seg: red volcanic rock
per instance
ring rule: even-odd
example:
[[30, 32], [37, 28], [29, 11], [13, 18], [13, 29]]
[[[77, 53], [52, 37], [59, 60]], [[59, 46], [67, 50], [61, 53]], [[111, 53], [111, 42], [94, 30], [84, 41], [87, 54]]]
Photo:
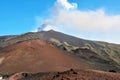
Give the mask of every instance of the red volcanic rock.
[[[65, 72], [51, 73], [45, 73], [47, 74], [43, 73], [45, 74], [41, 73], [31, 74], [28, 73], [26, 77], [25, 76], [21, 76], [21, 77], [19, 76], [23, 74], [19, 73], [13, 75], [8, 79], [11, 80], [120, 80], [120, 74], [118, 73], [113, 73], [100, 71], [94, 70], [83, 70], [85, 69], [80, 70], [76, 70], [72, 69], [73, 70], [63, 71]], [[17, 75], [19, 77], [14, 77]]]
[[36, 39], [34, 40], [29, 40], [18, 42], [16, 43], [6, 47], [0, 50], [0, 60], [2, 57], [2, 59], [4, 58], [5, 59], [0, 62], [0, 73], [5, 74], [9, 74], [21, 72], [33, 72], [31, 73], [41, 72], [58, 71], [62, 71], [67, 70], [71, 68], [73, 68], [77, 69], [85, 67], [85, 65], [81, 62], [75, 59], [68, 54], [54, 47], [54, 46], [47, 42], [42, 40]]
[[25, 73], [17, 73], [9, 77], [9, 80], [16, 80], [20, 79], [24, 77], [23, 74]]

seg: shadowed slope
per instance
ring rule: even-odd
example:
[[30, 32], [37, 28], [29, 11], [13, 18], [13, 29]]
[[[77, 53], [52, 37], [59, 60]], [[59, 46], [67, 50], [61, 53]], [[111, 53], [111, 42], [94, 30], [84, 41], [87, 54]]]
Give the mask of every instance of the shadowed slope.
[[0, 72], [3, 74], [9, 74], [19, 72], [39, 72], [56, 71], [61, 71], [66, 70], [72, 68], [83, 68], [84, 66], [84, 64], [79, 61], [75, 60], [74, 58], [67, 54], [59, 50], [52, 45], [45, 41], [37, 39], [33, 40], [29, 40], [18, 42], [14, 44], [1, 49], [0, 52], [0, 60], [1, 58], [0, 67]]

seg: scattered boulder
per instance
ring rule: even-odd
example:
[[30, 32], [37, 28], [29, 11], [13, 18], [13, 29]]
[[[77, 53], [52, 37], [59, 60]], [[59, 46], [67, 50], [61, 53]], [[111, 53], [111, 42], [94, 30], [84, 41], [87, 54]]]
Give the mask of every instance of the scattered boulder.
[[109, 70], [109, 72], [117, 73], [116, 72], [115, 70]]

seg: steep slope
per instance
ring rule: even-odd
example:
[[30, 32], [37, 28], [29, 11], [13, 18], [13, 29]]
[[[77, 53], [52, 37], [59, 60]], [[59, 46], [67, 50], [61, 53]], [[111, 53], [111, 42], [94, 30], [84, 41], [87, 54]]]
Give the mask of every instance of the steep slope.
[[15, 37], [15, 35], [11, 35], [7, 36], [0, 36], [0, 42], [3, 42]]
[[[120, 45], [116, 44], [109, 43], [105, 42], [95, 41], [86, 40], [78, 38], [71, 36], [58, 32], [57, 32], [53, 30], [51, 30], [49, 31], [33, 32], [31, 32], [20, 35], [14, 37], [1, 42], [0, 40], [0, 47], [4, 47], [9, 45], [11, 44], [18, 43], [16, 42], [32, 39], [40, 39], [45, 40], [51, 43], [57, 47], [58, 48], [72, 54], [73, 55], [74, 55], [80, 59], [81, 61], [81, 59], [86, 63], [93, 67], [94, 69], [105, 70], [109, 70], [113, 69], [119, 71], [120, 71]], [[90, 55], [92, 55], [90, 54], [94, 55], [94, 58], [89, 56], [87, 58], [84, 56]], [[87, 48], [87, 53], [86, 51]], [[78, 50], [80, 51], [75, 51]], [[81, 55], [82, 54], [84, 55]]]
[[44, 40], [50, 41], [52, 37], [53, 38], [54, 38], [60, 41], [61, 42], [67, 42], [71, 44], [72, 45], [81, 46], [85, 44], [87, 40], [82, 39], [71, 36], [58, 32], [57, 32], [53, 30], [49, 30], [51, 31], [47, 31], [35, 32], [31, 32], [16, 36], [16, 37], [9, 39], [4, 42], [0, 43], [0, 47], [2, 47], [6, 46], [10, 44], [16, 43], [16, 42], [30, 39], [39, 39], [37, 38]]
[[14, 44], [8, 46], [0, 49], [0, 74], [10, 74], [18, 72], [41, 72], [58, 71], [62, 71], [72, 68], [83, 68], [86, 66], [83, 63], [75, 59], [69, 55], [65, 53], [64, 52], [59, 50], [52, 45], [47, 42], [43, 40], [37, 39], [33, 39], [35, 40], [29, 40], [18, 42]]

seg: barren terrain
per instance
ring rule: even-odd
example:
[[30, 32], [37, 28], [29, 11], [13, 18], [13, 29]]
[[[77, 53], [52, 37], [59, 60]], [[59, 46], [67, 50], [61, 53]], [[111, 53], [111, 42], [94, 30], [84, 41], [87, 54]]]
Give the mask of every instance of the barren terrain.
[[40, 72], [57, 71], [62, 71], [67, 70], [71, 68], [77, 68], [75, 69], [83, 68], [85, 67], [83, 63], [75, 59], [66, 53], [63, 52], [56, 48], [52, 45], [45, 41], [37, 39], [33, 40], [30, 40], [22, 41], [6, 47], [0, 50], [0, 73], [3, 74], [10, 74], [20, 72]]
[[19, 73], [15, 74], [10, 77], [9, 76], [9, 80], [120, 80], [120, 74], [118, 73], [114, 73], [101, 71], [93, 70], [85, 70], [83, 69], [77, 70], [72, 69], [67, 71], [62, 72], [50, 73], [38, 73], [34, 74], [24, 73]]

